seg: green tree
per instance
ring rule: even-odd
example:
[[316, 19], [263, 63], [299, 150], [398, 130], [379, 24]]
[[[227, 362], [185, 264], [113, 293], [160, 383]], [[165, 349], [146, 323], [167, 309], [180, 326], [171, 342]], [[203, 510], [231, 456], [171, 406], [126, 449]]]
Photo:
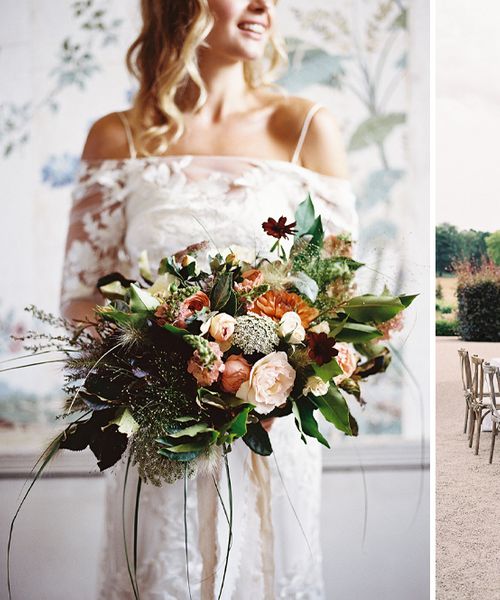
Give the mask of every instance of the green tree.
[[486, 237], [486, 241], [487, 251], [489, 257], [496, 265], [500, 265], [500, 230], [497, 230]]
[[440, 276], [444, 273], [453, 271], [453, 262], [463, 259], [463, 241], [459, 232], [455, 226], [447, 223], [436, 226], [436, 271]]
[[487, 249], [485, 241], [489, 234], [488, 232], [472, 230], [466, 230], [459, 233], [462, 240], [462, 258], [472, 263], [475, 267], [479, 267], [485, 258], [487, 258]]

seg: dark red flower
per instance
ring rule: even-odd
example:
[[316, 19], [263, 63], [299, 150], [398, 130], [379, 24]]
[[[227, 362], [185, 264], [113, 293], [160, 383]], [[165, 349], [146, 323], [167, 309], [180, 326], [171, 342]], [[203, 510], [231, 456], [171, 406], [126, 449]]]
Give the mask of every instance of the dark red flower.
[[329, 337], [325, 332], [319, 333], [309, 332], [306, 337], [309, 357], [320, 366], [331, 361], [332, 358], [338, 354], [338, 350], [334, 347], [336, 342], [335, 338]]
[[285, 216], [281, 216], [277, 222], [274, 218], [270, 218], [265, 222], [262, 225], [263, 230], [269, 235], [278, 239], [283, 238], [287, 239], [287, 235], [293, 235], [297, 232], [292, 228], [296, 226], [296, 221], [287, 225]]

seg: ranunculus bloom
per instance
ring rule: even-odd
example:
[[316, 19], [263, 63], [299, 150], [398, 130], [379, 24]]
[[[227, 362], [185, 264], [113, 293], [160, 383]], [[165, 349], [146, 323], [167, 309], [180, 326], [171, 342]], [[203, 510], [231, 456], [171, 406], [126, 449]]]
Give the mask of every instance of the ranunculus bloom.
[[343, 373], [334, 378], [334, 382], [337, 384], [349, 377], [354, 373], [357, 365], [357, 358], [355, 353], [351, 346], [347, 343], [339, 342], [335, 346], [338, 351], [338, 355], [336, 357], [337, 362], [342, 369]]
[[181, 303], [178, 314], [174, 322], [175, 326], [182, 328], [186, 327], [186, 320], [191, 316], [205, 307], [209, 308], [210, 304], [209, 298], [203, 291], [199, 291], [187, 298]]
[[230, 393], [236, 393], [242, 384], [249, 379], [251, 368], [251, 366], [245, 358], [241, 355], [232, 355], [225, 361], [225, 368], [221, 380], [221, 386], [224, 391]]
[[279, 351], [271, 353], [256, 362], [251, 369], [249, 380], [243, 383], [237, 392], [236, 396], [250, 403], [254, 404], [258, 413], [262, 414], [266, 414], [270, 412], [276, 407], [285, 403], [293, 387], [296, 375], [295, 371], [288, 362], [286, 352]]
[[318, 376], [315, 375], [308, 377], [308, 378], [302, 392], [305, 396], [309, 394], [316, 396], [323, 396], [328, 392], [329, 386], [329, 382], [324, 382], [322, 378]]
[[209, 367], [204, 366], [200, 358], [198, 350], [195, 350], [191, 358], [189, 359], [187, 369], [189, 373], [193, 375], [200, 386], [209, 386], [216, 382], [220, 374], [225, 370], [225, 366], [222, 360], [222, 352], [216, 342], [209, 342], [210, 347], [216, 356], [216, 359], [213, 364]]
[[297, 344], [303, 341], [305, 337], [305, 330], [302, 324], [300, 316], [295, 311], [289, 311], [282, 316], [278, 328], [279, 335], [284, 338], [288, 336], [289, 343], [293, 344]]
[[168, 316], [169, 312], [169, 306], [166, 304], [161, 304], [156, 310], [154, 314], [155, 315], [157, 324], [161, 327], [167, 323], [169, 322]]
[[260, 270], [256, 269], [250, 269], [243, 272], [242, 275], [243, 281], [234, 285], [235, 290], [242, 293], [251, 291], [255, 287], [262, 284], [264, 282], [264, 278], [263, 274]]

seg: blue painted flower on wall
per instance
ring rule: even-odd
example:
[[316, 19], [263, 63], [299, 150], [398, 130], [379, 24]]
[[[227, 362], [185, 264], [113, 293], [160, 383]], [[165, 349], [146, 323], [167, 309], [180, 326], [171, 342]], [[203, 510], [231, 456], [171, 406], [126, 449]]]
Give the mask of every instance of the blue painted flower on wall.
[[75, 179], [79, 163], [79, 159], [77, 156], [65, 153], [59, 156], [53, 155], [50, 156], [42, 168], [42, 181], [55, 188], [72, 184]]

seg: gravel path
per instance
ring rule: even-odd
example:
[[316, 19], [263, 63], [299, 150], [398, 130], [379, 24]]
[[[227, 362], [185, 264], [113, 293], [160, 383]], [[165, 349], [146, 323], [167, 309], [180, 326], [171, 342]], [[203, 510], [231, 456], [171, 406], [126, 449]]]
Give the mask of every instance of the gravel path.
[[485, 358], [500, 357], [500, 343], [463, 342], [455, 338], [437, 338], [436, 449], [436, 488], [437, 492], [436, 511], [437, 600], [500, 600], [500, 438], [497, 438], [493, 465], [488, 464], [491, 432], [483, 432], [478, 457], [468, 446], [463, 430], [464, 404], [457, 349], [463, 346], [471, 353]]

